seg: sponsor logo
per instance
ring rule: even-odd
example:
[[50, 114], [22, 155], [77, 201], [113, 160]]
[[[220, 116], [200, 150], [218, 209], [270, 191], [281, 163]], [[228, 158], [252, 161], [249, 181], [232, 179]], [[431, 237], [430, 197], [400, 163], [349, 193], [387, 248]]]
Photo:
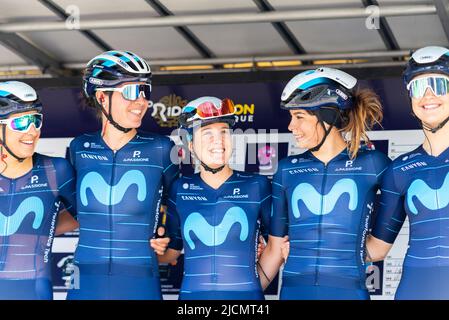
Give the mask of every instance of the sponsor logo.
[[208, 199], [206, 197], [202, 196], [187, 196], [183, 195], [181, 196], [182, 200], [189, 201], [208, 201]]
[[[356, 167], [353, 167], [352, 161], [348, 161], [347, 160], [345, 167], [337, 168], [336, 167], [335, 172], [341, 172], [358, 171], [362, 171], [363, 169], [364, 168], [360, 166]], [[347, 163], [349, 162], [349, 164]]]
[[312, 160], [304, 158], [293, 158], [292, 160], [291, 158], [291, 163], [293, 164], [302, 163], [311, 162]]
[[427, 163], [425, 162], [419, 161], [421, 162], [416, 162], [406, 165], [402, 167], [401, 168], [402, 171], [406, 171], [417, 168], [426, 167], [427, 165]]
[[415, 154], [411, 154], [407, 156], [404, 156], [402, 159], [402, 161], [406, 161], [411, 159], [417, 156], [421, 156], [423, 154], [419, 153], [413, 153]]
[[319, 172], [319, 169], [317, 168], [299, 168], [295, 169], [292, 169], [287, 172], [292, 175], [297, 174], [308, 173], [312, 173]]
[[132, 185], [137, 185], [137, 199], [141, 202], [146, 199], [147, 193], [146, 179], [142, 172], [137, 170], [130, 170], [124, 174], [116, 185], [112, 186], [107, 183], [99, 173], [93, 171], [88, 173], [82, 178], [79, 191], [81, 202], [84, 206], [88, 205], [87, 191], [89, 189], [96, 199], [105, 206], [116, 205], [122, 201], [125, 194]]
[[293, 214], [296, 218], [300, 218], [300, 212], [298, 204], [300, 200], [304, 203], [308, 210], [315, 215], [325, 215], [332, 212], [337, 202], [343, 194], [349, 194], [349, 201], [348, 206], [351, 211], [353, 211], [357, 208], [358, 200], [358, 187], [354, 180], [350, 179], [341, 179], [336, 182], [327, 194], [320, 194], [310, 183], [301, 183], [293, 190], [291, 202]]
[[33, 175], [30, 180], [31, 184], [21, 187], [21, 190], [25, 190], [35, 188], [44, 188], [48, 187], [48, 183], [39, 183], [39, 176], [37, 175]]
[[99, 149], [104, 149], [104, 147], [100, 145], [93, 142], [92, 143], [86, 142], [83, 144], [84, 148]]
[[240, 194], [241, 191], [240, 188], [235, 188], [233, 191], [233, 195], [224, 196], [223, 198], [226, 199], [245, 199], [249, 198], [249, 195], [247, 194]]
[[203, 190], [203, 188], [199, 186], [192, 183], [191, 184], [185, 183], [183, 185], [183, 189], [188, 190]]
[[233, 207], [227, 210], [222, 220], [219, 224], [214, 226], [209, 224], [205, 218], [200, 213], [196, 212], [191, 213], [187, 218], [184, 224], [184, 234], [185, 240], [191, 249], [194, 250], [196, 246], [190, 234], [194, 233], [199, 240], [205, 245], [211, 247], [219, 246], [224, 243], [231, 229], [235, 224], [239, 225], [240, 233], [239, 237], [241, 241], [245, 241], [248, 237], [249, 229], [249, 225], [247, 216], [244, 210], [239, 207]]
[[136, 151], [133, 152], [133, 157], [131, 158], [127, 158], [122, 161], [124, 162], [149, 162], [149, 158], [147, 157], [142, 158], [141, 155], [141, 151], [136, 150]]
[[445, 178], [440, 188], [433, 188], [429, 186], [426, 182], [420, 179], [417, 179], [413, 181], [407, 191], [406, 201], [410, 210], [414, 215], [418, 214], [418, 210], [415, 205], [415, 199], [425, 207], [428, 209], [433, 211], [445, 208], [449, 203], [449, 173], [447, 173]]
[[97, 78], [94, 78], [90, 77], [89, 80], [90, 83], [96, 85], [103, 85], [103, 81]]
[[338, 95], [345, 100], [349, 99], [348, 98], [348, 97], [345, 93], [338, 89], [336, 89], [336, 91], [337, 95]]
[[20, 227], [23, 221], [29, 214], [33, 214], [34, 216], [32, 227], [36, 230], [41, 226], [43, 220], [44, 214], [44, 207], [43, 203], [41, 199], [37, 197], [28, 197], [22, 201], [13, 214], [9, 216], [5, 216], [1, 211], [0, 214], [0, 226], [4, 226], [0, 230], [0, 236], [9, 236], [16, 233]]
[[87, 159], [103, 161], [107, 161], [109, 160], [107, 156], [105, 156], [89, 153], [81, 153], [80, 155], [82, 159]]

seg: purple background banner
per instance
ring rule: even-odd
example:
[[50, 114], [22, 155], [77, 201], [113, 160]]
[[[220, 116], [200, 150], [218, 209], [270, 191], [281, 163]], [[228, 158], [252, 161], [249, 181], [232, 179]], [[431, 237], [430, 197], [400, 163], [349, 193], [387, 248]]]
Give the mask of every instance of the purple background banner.
[[[237, 127], [244, 130], [249, 128], [258, 129], [277, 129], [281, 132], [288, 132], [287, 128], [289, 120], [288, 112], [279, 108], [280, 95], [286, 82], [267, 82], [261, 83], [192, 85], [154, 86], [150, 106], [142, 126], [143, 130], [169, 135], [177, 125], [177, 118], [183, 106], [189, 101], [201, 96], [209, 95], [223, 98], [227, 97], [232, 99], [237, 106], [238, 118]], [[45, 120], [42, 137], [73, 137], [83, 133], [99, 130], [99, 122], [92, 111], [86, 111], [80, 88], [50, 88], [39, 90], [39, 94], [44, 106]], [[389, 130], [419, 129], [417, 122], [410, 113], [410, 102], [405, 88], [400, 78], [388, 78], [378, 80], [360, 81], [361, 87], [372, 87], [381, 98], [384, 108], [384, 115], [383, 128]]]

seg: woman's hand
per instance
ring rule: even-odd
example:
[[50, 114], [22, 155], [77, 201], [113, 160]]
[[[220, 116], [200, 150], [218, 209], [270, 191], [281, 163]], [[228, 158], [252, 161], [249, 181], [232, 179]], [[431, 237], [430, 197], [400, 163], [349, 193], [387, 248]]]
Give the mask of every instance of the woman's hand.
[[[150, 244], [151, 246], [158, 255], [164, 255], [164, 254], [167, 249], [170, 239], [169, 237], [164, 237], [160, 238], [150, 239]], [[163, 236], [165, 232], [165, 228], [161, 226], [161, 227], [158, 228], [157, 232], [159, 236]]]
[[284, 258], [284, 264], [285, 262], [286, 264], [289, 253], [290, 247], [289, 237], [287, 236], [283, 237], [284, 241], [281, 245], [281, 249], [283, 260]]
[[266, 248], [266, 244], [265, 240], [261, 234], [259, 237], [259, 241], [257, 251], [257, 258], [258, 260], [265, 249]]

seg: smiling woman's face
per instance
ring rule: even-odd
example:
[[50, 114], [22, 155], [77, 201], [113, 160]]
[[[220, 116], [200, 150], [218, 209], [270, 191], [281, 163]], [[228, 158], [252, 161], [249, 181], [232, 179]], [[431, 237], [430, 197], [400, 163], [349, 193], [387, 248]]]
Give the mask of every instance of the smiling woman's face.
[[299, 148], [310, 149], [316, 146], [322, 139], [324, 135], [324, 131], [321, 125], [318, 125], [318, 118], [306, 111], [301, 109], [296, 110], [290, 110], [291, 120], [287, 129], [292, 132], [295, 138], [296, 143]]
[[[417, 118], [427, 125], [431, 127], [436, 127], [446, 119], [449, 115], [449, 94], [442, 96], [436, 96], [430, 88], [427, 89], [423, 97], [419, 98], [411, 98], [412, 107], [413, 111]], [[413, 79], [423, 78], [431, 76], [435, 76], [435, 74], [429, 74], [423, 74], [416, 77]]]
[[[111, 101], [112, 105], [111, 112], [112, 118], [121, 126], [125, 128], [138, 128], [141, 126], [143, 117], [148, 109], [148, 101], [141, 94], [138, 99], [133, 101], [126, 100], [122, 95], [122, 93], [113, 91], [109, 93], [112, 94]], [[97, 91], [97, 98], [101, 105], [102, 103], [107, 113], [109, 111], [109, 100], [107, 96], [106, 92]], [[122, 84], [116, 87], [120, 88], [128, 84], [146, 84], [143, 82], [127, 82]]]
[[228, 164], [232, 154], [232, 142], [230, 129], [228, 124], [219, 122], [220, 123], [213, 123], [195, 130], [193, 134], [193, 140], [191, 147], [196, 155], [208, 166], [212, 168], [216, 168]]
[[[40, 137], [41, 131], [36, 129], [37, 128], [32, 124], [27, 132], [17, 132], [10, 129], [6, 125], [6, 140], [2, 135], [2, 140], [4, 140], [9, 149], [19, 158], [26, 158], [31, 157], [34, 153], [37, 143]], [[17, 113], [10, 116], [9, 118], [19, 117], [24, 115], [38, 113], [35, 111], [26, 111], [28, 112]]]

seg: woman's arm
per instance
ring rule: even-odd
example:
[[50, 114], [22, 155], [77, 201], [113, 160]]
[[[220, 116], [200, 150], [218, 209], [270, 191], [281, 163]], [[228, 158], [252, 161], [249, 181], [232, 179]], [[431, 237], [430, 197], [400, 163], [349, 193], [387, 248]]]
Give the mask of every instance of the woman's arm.
[[158, 262], [161, 263], [165, 263], [176, 264], [177, 260], [179, 257], [181, 253], [181, 251], [176, 250], [169, 248], [168, 248], [163, 255], [158, 255]]
[[375, 237], [371, 235], [370, 235], [367, 240], [366, 245], [366, 261], [369, 262], [375, 262], [379, 261], [384, 260], [386, 256], [390, 250], [393, 244], [389, 243], [386, 242]]
[[281, 266], [284, 262], [285, 248], [284, 250], [281, 248], [285, 247], [285, 243], [288, 241], [288, 237], [277, 237], [269, 235], [268, 243], [258, 262], [258, 268], [261, 284], [264, 291], [267, 288], [269, 284], [274, 278], [278, 272]]
[[78, 228], [79, 228], [79, 224], [68, 211], [64, 209], [59, 214], [58, 220], [55, 233], [56, 235], [60, 235], [74, 230]]

